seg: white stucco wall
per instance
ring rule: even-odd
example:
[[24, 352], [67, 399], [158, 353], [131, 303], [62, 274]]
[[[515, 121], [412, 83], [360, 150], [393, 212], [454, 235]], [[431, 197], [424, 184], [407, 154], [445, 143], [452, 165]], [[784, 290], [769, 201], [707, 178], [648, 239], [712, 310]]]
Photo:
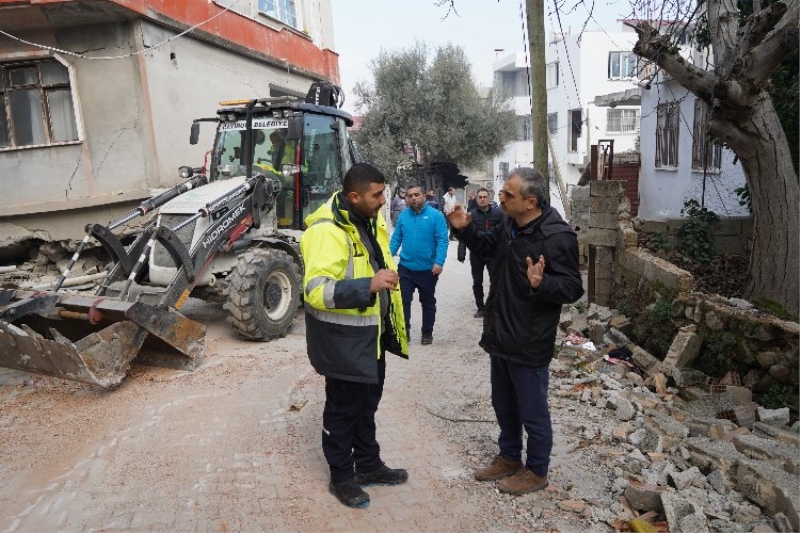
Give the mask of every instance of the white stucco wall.
[[[641, 144], [641, 163], [639, 189], [640, 198], [639, 217], [646, 220], [663, 220], [680, 217], [685, 202], [692, 198], [720, 216], [749, 216], [747, 210], [739, 204], [733, 189], [744, 186], [745, 178], [742, 166], [734, 163], [734, 153], [723, 147], [721, 167], [719, 173], [705, 173], [692, 170], [692, 151], [695, 98], [689, 91], [673, 81], [654, 83], [649, 91], [643, 91], [642, 98]], [[679, 142], [678, 168], [665, 170], [655, 168], [656, 131], [657, 119], [656, 107], [661, 103], [680, 101]]]
[[[546, 54], [546, 63], [559, 62], [559, 85], [548, 89], [548, 113], [558, 113], [558, 130], [552, 135], [563, 180], [567, 186], [577, 184], [584, 166], [589, 162], [590, 146], [600, 140], [613, 139], [615, 153], [633, 149], [636, 143], [637, 133], [621, 134], [607, 132], [607, 108], [594, 106], [593, 102], [596, 96], [619, 92], [635, 87], [635, 79], [609, 79], [608, 72], [609, 53], [631, 51], [636, 41], [636, 34], [629, 32], [608, 33], [596, 31], [587, 31], [578, 36], [568, 36], [563, 40], [548, 43]], [[583, 126], [576, 152], [570, 152], [569, 110], [582, 109]], [[624, 108], [637, 109], [629, 106]]]

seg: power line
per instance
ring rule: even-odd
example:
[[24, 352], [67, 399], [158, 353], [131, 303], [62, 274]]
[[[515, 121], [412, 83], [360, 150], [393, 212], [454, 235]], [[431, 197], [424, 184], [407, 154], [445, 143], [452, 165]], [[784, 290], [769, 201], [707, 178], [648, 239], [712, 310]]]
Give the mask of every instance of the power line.
[[32, 46], [83, 59], [90, 60], [111, 60], [124, 59], [157, 49], [166, 44], [181, 37], [194, 30], [210, 22], [228, 11], [237, 4], [241, 0], [234, 0], [231, 4], [215, 15], [189, 28], [184, 31], [153, 46], [149, 46], [139, 51], [127, 54], [114, 56], [89, 56], [29, 41], [0, 30], [0, 34], [22, 43]]

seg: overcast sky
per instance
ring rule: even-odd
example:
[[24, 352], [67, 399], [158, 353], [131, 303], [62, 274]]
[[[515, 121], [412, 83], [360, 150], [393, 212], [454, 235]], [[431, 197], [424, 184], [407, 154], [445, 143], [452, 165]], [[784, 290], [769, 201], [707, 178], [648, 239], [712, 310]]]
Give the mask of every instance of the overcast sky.
[[[369, 65], [382, 49], [395, 50], [412, 47], [416, 40], [426, 42], [431, 48], [448, 43], [460, 45], [465, 51], [472, 64], [474, 80], [483, 85], [490, 85], [492, 80], [492, 65], [498, 55], [524, 50], [523, 16], [520, 12], [520, 0], [456, 0], [457, 13], [448, 13], [447, 6], [437, 7], [435, 0], [332, 0], [336, 51], [339, 55], [341, 84], [346, 96], [345, 110], [354, 111], [353, 85], [358, 81], [371, 79]], [[602, 28], [610, 32], [619, 30], [617, 19], [624, 18], [630, 8], [627, 0], [598, 0], [594, 8], [594, 21], [589, 22], [587, 30]], [[587, 11], [581, 3], [571, 15], [562, 15], [561, 20], [564, 30], [571, 30], [572, 34], [578, 33], [587, 17]], [[555, 16], [549, 13], [553, 10], [553, 1], [545, 1], [548, 34], [559, 26]], [[573, 6], [573, 1], [567, 0], [565, 6]], [[505, 52], [498, 53], [494, 50], [503, 48]]]

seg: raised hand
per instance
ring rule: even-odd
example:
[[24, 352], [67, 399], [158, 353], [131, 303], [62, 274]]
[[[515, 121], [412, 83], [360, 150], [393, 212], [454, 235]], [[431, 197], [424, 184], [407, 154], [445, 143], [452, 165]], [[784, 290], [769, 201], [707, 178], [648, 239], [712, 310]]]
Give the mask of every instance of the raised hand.
[[545, 262], [543, 255], [540, 255], [538, 260], [535, 264], [530, 257], [526, 257], [527, 269], [527, 277], [532, 288], [537, 289], [541, 283], [544, 274]]
[[471, 221], [471, 216], [461, 204], [457, 204], [450, 213], [446, 215], [452, 227], [459, 230], [468, 226]]

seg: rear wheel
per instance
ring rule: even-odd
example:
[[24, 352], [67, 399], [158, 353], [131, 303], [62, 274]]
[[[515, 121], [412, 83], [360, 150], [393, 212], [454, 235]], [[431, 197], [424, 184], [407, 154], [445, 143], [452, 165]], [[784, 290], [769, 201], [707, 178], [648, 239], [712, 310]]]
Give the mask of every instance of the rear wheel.
[[300, 299], [300, 285], [299, 268], [286, 251], [272, 249], [252, 249], [240, 256], [237, 266], [228, 276], [228, 299], [227, 308], [230, 314], [230, 322], [242, 337], [253, 340], [266, 341], [285, 336], [296, 315]]

